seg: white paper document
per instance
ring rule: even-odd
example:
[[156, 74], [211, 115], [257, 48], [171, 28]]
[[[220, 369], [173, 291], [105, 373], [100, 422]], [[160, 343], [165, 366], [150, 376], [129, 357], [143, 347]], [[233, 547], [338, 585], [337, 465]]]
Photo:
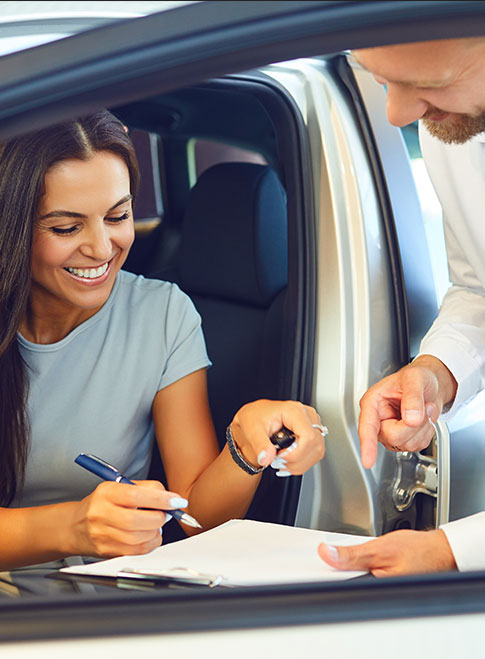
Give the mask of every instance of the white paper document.
[[87, 575], [115, 577], [127, 570], [139, 570], [171, 573], [180, 568], [221, 577], [221, 584], [231, 586], [248, 586], [350, 579], [365, 573], [356, 571], [346, 572], [336, 570], [324, 563], [316, 551], [321, 541], [336, 545], [359, 544], [373, 539], [369, 537], [336, 533], [247, 520], [232, 520], [213, 529], [183, 540], [160, 547], [145, 555], [125, 556], [84, 565], [61, 568], [63, 572]]

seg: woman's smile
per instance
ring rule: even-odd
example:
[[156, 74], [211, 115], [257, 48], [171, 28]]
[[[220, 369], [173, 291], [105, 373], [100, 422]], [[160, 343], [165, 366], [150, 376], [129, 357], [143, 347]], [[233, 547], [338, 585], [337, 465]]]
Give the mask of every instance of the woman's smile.
[[76, 324], [87, 319], [103, 306], [111, 293], [116, 277], [126, 258], [134, 238], [129, 172], [125, 162], [118, 156], [110, 152], [99, 151], [87, 160], [74, 159], [61, 161], [49, 170], [45, 177], [45, 193], [40, 202], [38, 220], [34, 229], [34, 242], [32, 252], [32, 278], [31, 303], [34, 314], [48, 308], [51, 315], [57, 315], [61, 318], [75, 317]]
[[111, 260], [100, 266], [95, 267], [90, 266], [85, 268], [73, 267], [65, 267], [64, 270], [69, 274], [71, 278], [83, 285], [91, 286], [103, 283], [109, 278], [110, 270]]

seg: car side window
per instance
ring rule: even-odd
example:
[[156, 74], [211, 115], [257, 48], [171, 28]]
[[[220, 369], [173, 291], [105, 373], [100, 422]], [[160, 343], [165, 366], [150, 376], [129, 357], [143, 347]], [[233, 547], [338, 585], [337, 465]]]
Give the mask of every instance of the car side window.
[[134, 208], [134, 217], [138, 230], [142, 225], [147, 225], [147, 229], [153, 228], [161, 222], [163, 215], [163, 203], [160, 173], [161, 165], [159, 157], [159, 135], [136, 129], [130, 132], [130, 136], [134, 144], [140, 171], [140, 186]]
[[410, 159], [411, 167], [420, 203], [434, 278], [435, 282], [438, 306], [440, 304], [450, 284], [448, 273], [446, 249], [444, 234], [442, 208], [427, 172], [420, 148], [418, 134], [418, 123], [415, 122], [401, 129]]
[[188, 141], [188, 156], [190, 183], [192, 188], [203, 172], [213, 165], [226, 162], [245, 162], [264, 165], [268, 164], [267, 160], [259, 153], [224, 143], [208, 140], [194, 138]]

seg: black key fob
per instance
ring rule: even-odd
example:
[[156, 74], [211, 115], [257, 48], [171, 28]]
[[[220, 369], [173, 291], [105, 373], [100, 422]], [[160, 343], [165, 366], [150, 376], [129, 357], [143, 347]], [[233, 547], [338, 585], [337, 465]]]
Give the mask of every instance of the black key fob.
[[280, 430], [273, 434], [270, 438], [271, 442], [280, 450], [288, 448], [294, 441], [296, 437], [295, 437], [294, 433], [287, 428], [283, 426]]

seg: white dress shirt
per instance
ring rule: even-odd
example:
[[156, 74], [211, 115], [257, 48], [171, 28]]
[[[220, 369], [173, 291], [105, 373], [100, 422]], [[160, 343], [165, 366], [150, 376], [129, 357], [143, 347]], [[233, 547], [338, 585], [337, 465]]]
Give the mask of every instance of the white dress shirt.
[[[431, 354], [440, 359], [452, 372], [458, 384], [456, 397], [451, 407], [442, 417], [445, 421], [450, 419], [459, 408], [485, 387], [485, 132], [460, 145], [448, 145], [431, 136], [424, 127], [420, 124], [420, 144], [428, 172], [443, 209], [445, 235], [448, 258], [449, 278], [452, 285], [445, 295], [437, 318], [421, 343], [420, 354]], [[453, 552], [459, 570], [485, 569], [485, 511], [442, 526]]]
[[444, 532], [452, 550], [457, 566], [460, 571], [474, 570], [485, 570], [485, 512], [479, 512], [479, 513], [445, 524], [440, 527]]

